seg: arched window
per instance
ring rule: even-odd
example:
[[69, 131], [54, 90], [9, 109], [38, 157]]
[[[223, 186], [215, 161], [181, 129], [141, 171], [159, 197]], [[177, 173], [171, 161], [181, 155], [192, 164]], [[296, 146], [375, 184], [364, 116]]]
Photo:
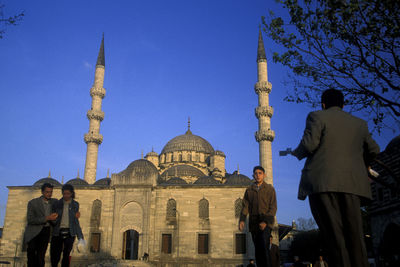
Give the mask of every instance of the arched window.
[[176, 219], [176, 201], [173, 199], [169, 199], [167, 203], [167, 209], [166, 214], [167, 220], [172, 220]]
[[199, 201], [199, 218], [202, 219], [208, 219], [209, 217], [209, 201], [204, 198]]
[[93, 201], [91, 217], [90, 224], [92, 230], [98, 230], [100, 225], [101, 215], [102, 202], [99, 200], [97, 199]]
[[241, 212], [243, 204], [243, 200], [240, 198], [238, 198], [235, 202], [234, 206], [235, 212], [235, 217], [238, 218], [240, 217]]

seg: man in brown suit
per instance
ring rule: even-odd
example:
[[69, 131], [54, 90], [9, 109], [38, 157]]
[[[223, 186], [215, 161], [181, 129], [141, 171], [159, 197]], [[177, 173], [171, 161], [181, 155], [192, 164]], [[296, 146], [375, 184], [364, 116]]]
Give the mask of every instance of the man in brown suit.
[[369, 267], [364, 240], [360, 208], [360, 200], [371, 199], [371, 194], [367, 171], [370, 162], [379, 152], [379, 147], [371, 137], [366, 122], [342, 110], [344, 102], [343, 94], [339, 91], [334, 89], [324, 91], [321, 98], [322, 110], [310, 113], [307, 118], [306, 125], [302, 139], [298, 147], [291, 153], [299, 159], [307, 158], [302, 173], [299, 189], [298, 198], [304, 200], [308, 195], [311, 210], [326, 243], [328, 255], [328, 261], [331, 267], [348, 267], [352, 266]]
[[258, 267], [270, 267], [271, 265], [269, 250], [269, 239], [274, 222], [274, 218], [277, 210], [276, 194], [273, 186], [264, 182], [265, 174], [264, 168], [260, 166], [256, 166], [253, 170], [253, 175], [255, 182], [250, 187], [246, 189], [244, 196], [243, 203], [239, 224], [239, 228], [242, 232], [244, 230], [246, 217], [249, 215], [249, 231], [251, 232], [252, 238], [255, 248], [255, 254], [256, 262]]

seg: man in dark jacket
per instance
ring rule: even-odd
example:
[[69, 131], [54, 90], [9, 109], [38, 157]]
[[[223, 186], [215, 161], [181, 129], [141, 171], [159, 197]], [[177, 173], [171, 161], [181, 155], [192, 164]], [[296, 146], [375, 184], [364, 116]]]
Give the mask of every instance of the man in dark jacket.
[[253, 175], [255, 182], [245, 191], [239, 225], [239, 229], [243, 231], [245, 227], [245, 221], [248, 214], [249, 216], [249, 231], [251, 232], [252, 238], [255, 248], [255, 255], [257, 266], [262, 267], [270, 267], [271, 265], [269, 250], [269, 238], [271, 234], [271, 230], [273, 226], [277, 208], [276, 195], [273, 186], [264, 182], [265, 174], [264, 168], [260, 166], [256, 166], [253, 170]]
[[372, 159], [379, 153], [379, 147], [371, 137], [366, 122], [343, 111], [344, 96], [339, 90], [329, 89], [322, 94], [321, 101], [323, 110], [310, 113], [307, 118], [306, 125], [300, 145], [291, 153], [299, 159], [307, 158], [300, 181], [298, 198], [304, 200], [308, 195], [311, 210], [326, 243], [329, 261], [331, 266], [349, 267], [350, 266], [369, 267], [364, 241], [360, 209], [360, 199], [371, 199], [370, 185], [368, 180], [367, 167]]
[[75, 194], [73, 186], [69, 184], [65, 184], [62, 188], [62, 198], [54, 203], [52, 208], [58, 215], [53, 231], [50, 250], [51, 262], [52, 267], [57, 267], [61, 257], [61, 252], [63, 255], [61, 265], [63, 267], [70, 267], [69, 257], [75, 238], [84, 239], [78, 218], [80, 217], [79, 207], [79, 203], [74, 200]]
[[42, 197], [33, 199], [28, 202], [27, 213], [27, 225], [25, 230], [24, 239], [25, 243], [27, 243], [27, 249], [28, 267], [43, 267], [45, 264], [45, 255], [49, 241], [51, 229], [51, 222], [57, 219], [57, 213], [51, 213], [51, 205], [58, 200], [51, 198], [53, 191], [53, 186], [49, 183], [44, 183], [41, 188]]

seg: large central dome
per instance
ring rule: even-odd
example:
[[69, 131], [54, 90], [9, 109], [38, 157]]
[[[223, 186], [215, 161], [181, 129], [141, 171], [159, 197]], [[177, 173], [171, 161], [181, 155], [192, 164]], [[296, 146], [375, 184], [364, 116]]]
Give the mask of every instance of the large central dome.
[[185, 134], [181, 135], [178, 136], [172, 139], [166, 144], [161, 153], [162, 154], [177, 151], [193, 151], [200, 152], [208, 154], [210, 154], [214, 152], [214, 150], [210, 143], [201, 137], [196, 135], [193, 135], [189, 129]]

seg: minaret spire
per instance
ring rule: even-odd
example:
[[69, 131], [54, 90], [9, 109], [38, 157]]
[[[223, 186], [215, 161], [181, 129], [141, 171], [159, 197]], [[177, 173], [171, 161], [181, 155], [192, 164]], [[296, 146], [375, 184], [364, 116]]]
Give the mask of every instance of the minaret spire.
[[258, 46], [257, 61], [261, 59], [267, 60], [266, 59], [266, 57], [264, 45], [262, 35], [261, 27], [260, 26], [259, 33]]
[[273, 185], [272, 160], [272, 151], [271, 144], [275, 136], [275, 134], [271, 127], [270, 121], [273, 114], [273, 108], [269, 104], [269, 93], [271, 92], [272, 86], [268, 80], [267, 63], [262, 34], [260, 27], [259, 33], [257, 57], [258, 76], [258, 80], [255, 86], [255, 91], [258, 96], [258, 106], [255, 110], [255, 114], [258, 119], [258, 130], [255, 134], [256, 141], [259, 143], [259, 164], [265, 169], [266, 175], [266, 182]]
[[87, 112], [87, 116], [89, 120], [89, 132], [84, 136], [84, 140], [87, 145], [86, 159], [84, 177], [85, 181], [92, 185], [95, 182], [96, 178], [98, 150], [99, 145], [103, 142], [103, 137], [100, 133], [100, 124], [104, 117], [104, 112], [101, 110], [102, 100], [105, 96], [106, 91], [103, 87], [104, 79], [105, 66], [104, 47], [104, 34], [103, 34], [95, 70], [95, 77], [93, 86], [90, 90], [90, 94], [92, 98], [92, 102], [91, 109]]

